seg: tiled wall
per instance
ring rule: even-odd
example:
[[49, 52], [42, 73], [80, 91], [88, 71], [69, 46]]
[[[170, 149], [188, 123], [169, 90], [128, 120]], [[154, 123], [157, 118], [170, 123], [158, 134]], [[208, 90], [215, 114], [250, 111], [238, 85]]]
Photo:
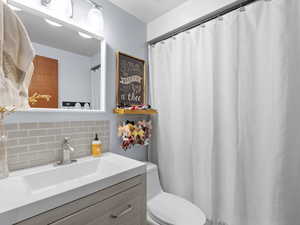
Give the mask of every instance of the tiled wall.
[[104, 151], [109, 151], [110, 121], [70, 121], [68, 122], [38, 123], [30, 123], [8, 124], [6, 127], [8, 134], [8, 164], [10, 171], [13, 171], [26, 168], [52, 163], [58, 160], [62, 150], [62, 143], [65, 137], [70, 137], [70, 143], [75, 147], [75, 151], [72, 154], [73, 159], [90, 155], [91, 149], [91, 142], [97, 132], [104, 147]]

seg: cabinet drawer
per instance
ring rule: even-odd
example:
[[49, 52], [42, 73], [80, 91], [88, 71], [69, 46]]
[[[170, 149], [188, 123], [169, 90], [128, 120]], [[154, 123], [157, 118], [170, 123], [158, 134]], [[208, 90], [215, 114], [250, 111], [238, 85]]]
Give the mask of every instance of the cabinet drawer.
[[[83, 221], [91, 221], [89, 222], [81, 222], [84, 220], [77, 220], [81, 223], [67, 223], [65, 219], [75, 217], [78, 215], [89, 215], [86, 210], [91, 209], [98, 214], [97, 215], [101, 219], [110, 217], [112, 213], [116, 214], [121, 213], [129, 207], [129, 205], [133, 208], [122, 216], [125, 221], [128, 216], [128, 221], [131, 214], [135, 214], [137, 209], [136, 205], [139, 205], [140, 210], [136, 220], [142, 217], [142, 223], [134, 223], [134, 221], [128, 224], [133, 225], [140, 224], [144, 225], [146, 220], [146, 178], [144, 174], [130, 179], [97, 192], [90, 195], [58, 207], [20, 222], [14, 225], [50, 225], [70, 224], [91, 225], [95, 224], [99, 225], [112, 224], [112, 225], [117, 224], [120, 219], [107, 219], [103, 221], [94, 223], [94, 220], [89, 220], [90, 215]], [[124, 223], [120, 223], [123, 225], [128, 225]], [[132, 217], [131, 220], [135, 220]]]
[[91, 206], [74, 214], [64, 218], [63, 219], [51, 224], [52, 225], [142, 225], [142, 216], [143, 212], [141, 211], [142, 207], [142, 197], [143, 191], [141, 185], [140, 185], [121, 193], [101, 202]]

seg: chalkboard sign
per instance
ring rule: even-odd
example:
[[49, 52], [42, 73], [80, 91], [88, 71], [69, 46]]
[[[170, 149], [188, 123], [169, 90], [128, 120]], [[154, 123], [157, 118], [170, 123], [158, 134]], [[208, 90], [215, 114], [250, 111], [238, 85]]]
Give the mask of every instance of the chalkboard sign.
[[145, 61], [119, 52], [117, 55], [117, 76], [116, 85], [117, 90], [116, 94], [117, 100], [117, 105], [121, 107], [127, 106], [140, 105], [145, 104], [146, 95], [145, 93], [146, 89], [145, 84]]

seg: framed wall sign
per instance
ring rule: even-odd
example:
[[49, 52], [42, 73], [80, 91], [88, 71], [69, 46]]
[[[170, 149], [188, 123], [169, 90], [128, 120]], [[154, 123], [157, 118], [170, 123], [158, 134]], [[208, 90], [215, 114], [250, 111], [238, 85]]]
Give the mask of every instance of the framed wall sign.
[[118, 107], [124, 107], [138, 105], [146, 104], [146, 78], [145, 61], [141, 59], [136, 58], [120, 52], [117, 52], [117, 64], [116, 87], [116, 101]]

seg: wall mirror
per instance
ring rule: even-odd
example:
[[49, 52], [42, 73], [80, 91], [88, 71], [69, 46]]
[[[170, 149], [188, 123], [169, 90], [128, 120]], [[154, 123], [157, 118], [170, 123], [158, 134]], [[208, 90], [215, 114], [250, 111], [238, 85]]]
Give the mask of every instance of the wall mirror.
[[34, 104], [30, 104], [32, 109], [29, 111], [43, 111], [52, 110], [61, 111], [65, 110], [80, 111], [103, 111], [104, 102], [103, 89], [104, 76], [102, 67], [105, 62], [103, 62], [105, 52], [103, 48], [104, 41], [88, 32], [81, 29], [76, 29], [76, 26], [66, 26], [58, 20], [53, 20], [38, 13], [28, 10], [15, 11], [26, 27], [36, 53], [34, 61], [34, 71], [31, 84], [29, 90], [29, 97], [36, 95], [48, 96], [49, 98], [43, 98]]

